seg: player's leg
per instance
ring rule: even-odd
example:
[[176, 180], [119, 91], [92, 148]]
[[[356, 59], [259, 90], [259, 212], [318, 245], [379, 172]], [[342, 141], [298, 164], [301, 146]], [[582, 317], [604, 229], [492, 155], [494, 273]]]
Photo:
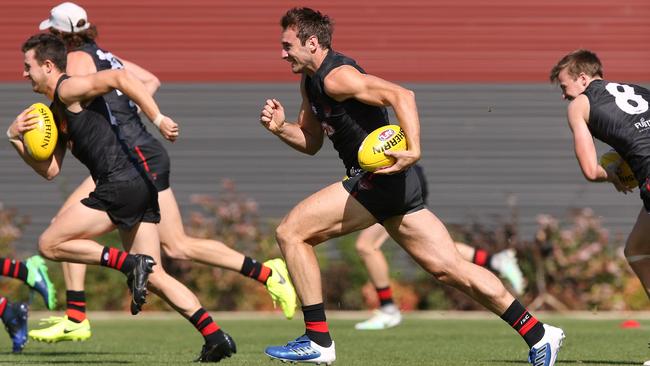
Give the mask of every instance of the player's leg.
[[510, 294], [496, 276], [486, 269], [463, 259], [455, 247], [453, 241], [442, 222], [429, 210], [423, 209], [403, 216], [394, 217], [385, 221], [384, 225], [390, 234], [421, 266], [441, 282], [459, 289], [508, 322], [524, 339], [531, 349], [529, 361], [536, 365], [543, 359], [545, 365], [553, 366], [564, 336], [561, 329], [549, 326], [540, 322]]
[[[83, 341], [91, 337], [90, 323], [86, 316], [85, 282], [86, 264], [62, 262], [62, 266], [64, 281], [66, 288], [66, 312], [64, 317], [52, 316], [45, 319], [41, 319], [40, 323], [47, 326], [40, 329], [34, 329], [29, 332], [29, 336], [36, 340], [46, 342], [54, 342], [74, 340], [75, 341]], [[91, 192], [95, 189], [95, 183], [90, 175], [70, 194], [51, 222], [53, 222], [65, 211], [76, 203], [89, 196]]]
[[516, 253], [514, 249], [507, 249], [496, 253], [492, 253], [480, 248], [476, 248], [460, 242], [455, 242], [456, 247], [464, 259], [480, 266], [485, 267], [501, 276], [509, 281], [512, 286], [513, 291], [518, 295], [523, 294], [526, 283], [521, 270], [517, 262]]
[[401, 314], [394, 302], [390, 285], [389, 268], [387, 261], [380, 248], [389, 236], [385, 229], [380, 224], [376, 224], [361, 231], [358, 236], [356, 242], [356, 249], [364, 264], [368, 272], [370, 281], [376, 290], [380, 302], [380, 306], [371, 318], [365, 321], [355, 324], [355, 328], [361, 330], [376, 330], [389, 328], [398, 325], [401, 321]]
[[[117, 249], [102, 246], [90, 239], [111, 231], [115, 227], [107, 212], [89, 207], [81, 201], [72, 205], [52, 222], [39, 239], [39, 250], [46, 258], [57, 261], [63, 261], [90, 264], [97, 264], [119, 270], [127, 276], [129, 284], [136, 282], [143, 283], [141, 287], [132, 288], [134, 303], [143, 302], [146, 295], [146, 281], [151, 266], [149, 257], [128, 254]], [[120, 195], [120, 187], [124, 187], [122, 182], [112, 186], [107, 185], [103, 189], [114, 194]], [[121, 209], [126, 206], [119, 205], [120, 209], [114, 210], [112, 215], [121, 214]], [[137, 195], [141, 193], [136, 190], [127, 191]], [[121, 196], [127, 201], [133, 197]], [[98, 197], [105, 193], [101, 192]]]
[[276, 231], [277, 240], [284, 256], [295, 287], [303, 305], [303, 311], [306, 330], [304, 336], [300, 337], [284, 346], [274, 346], [266, 348], [266, 354], [274, 358], [289, 361], [332, 363], [335, 359], [335, 351], [326, 320], [322, 294], [320, 271], [313, 247], [329, 239], [368, 227], [376, 222], [375, 218], [357, 201], [347, 192], [341, 183], [335, 183], [310, 196], [301, 202], [285, 216]]
[[16, 302], [12, 303], [5, 297], [0, 297], [0, 317], [12, 341], [12, 350], [14, 353], [18, 353], [22, 351], [27, 341], [27, 329], [28, 309], [28, 305], [25, 303]]
[[650, 297], [650, 238], [650, 214], [645, 209], [641, 209], [636, 222], [632, 230], [627, 239], [626, 246], [624, 252], [628, 262], [640, 280], [643, 285], [647, 295]]
[[[85, 284], [86, 264], [70, 263], [63, 262], [62, 267], [66, 289], [66, 317], [71, 321], [77, 323], [84, 323], [86, 326], [79, 328], [83, 330], [83, 336], [75, 340], [84, 340], [90, 337], [90, 324], [86, 318], [85, 305]], [[67, 199], [57, 214], [57, 216], [73, 204], [79, 202], [90, 195], [95, 188], [95, 184], [92, 177], [88, 176]], [[81, 333], [74, 336], [81, 336]]]
[[63, 262], [62, 265], [66, 287], [66, 317], [70, 320], [76, 323], [88, 322], [86, 316], [85, 282], [85, 277], [87, 266], [83, 264]]
[[236, 251], [220, 241], [190, 237], [185, 233], [179, 208], [171, 187], [158, 193], [158, 199], [161, 215], [161, 220], [158, 229], [162, 246], [165, 254], [173, 258], [191, 260], [235, 271], [254, 279], [265, 285], [274, 301], [279, 303], [286, 317], [291, 319], [295, 313], [296, 303], [296, 294], [288, 277], [285, 263], [280, 259], [273, 259], [263, 263], [257, 261]]
[[90, 208], [78, 202], [73, 204], [58, 216], [41, 235], [39, 239], [39, 249], [42, 255], [51, 260], [90, 264], [99, 264], [103, 247], [88, 238], [96, 237], [111, 231], [114, 227], [106, 212]]
[[128, 232], [120, 231], [125, 246], [132, 253], [139, 253], [151, 256], [157, 264], [153, 268], [153, 272], [148, 279], [150, 284], [149, 289], [165, 300], [173, 308], [191, 322], [204, 337], [205, 344], [198, 360], [215, 362], [236, 352], [235, 343], [229, 335], [223, 332], [201, 305], [197, 297], [186, 287], [174, 278], [168, 275], [161, 264], [158, 230], [155, 224], [142, 222], [136, 230], [135, 229]]

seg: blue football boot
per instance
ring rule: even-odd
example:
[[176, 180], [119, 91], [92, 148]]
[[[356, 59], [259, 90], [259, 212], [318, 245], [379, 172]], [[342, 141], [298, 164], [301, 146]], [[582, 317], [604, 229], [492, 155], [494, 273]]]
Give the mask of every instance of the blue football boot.
[[323, 347], [310, 340], [306, 335], [303, 335], [283, 346], [270, 346], [266, 348], [265, 353], [272, 358], [280, 360], [284, 362], [295, 362], [310, 363], [331, 365], [336, 359], [334, 342], [328, 347]]
[[24, 347], [27, 341], [27, 329], [28, 307], [27, 303], [8, 303], [2, 316], [2, 320], [8, 333], [12, 340], [13, 345], [12, 349], [14, 353], [20, 353]]

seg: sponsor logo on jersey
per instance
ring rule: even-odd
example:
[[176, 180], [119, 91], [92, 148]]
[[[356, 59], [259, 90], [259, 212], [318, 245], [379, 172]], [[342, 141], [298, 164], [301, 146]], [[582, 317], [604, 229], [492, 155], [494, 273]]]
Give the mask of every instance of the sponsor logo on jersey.
[[644, 131], [650, 129], [650, 120], [647, 120], [643, 117], [641, 117], [639, 121], [633, 124], [638, 131]]

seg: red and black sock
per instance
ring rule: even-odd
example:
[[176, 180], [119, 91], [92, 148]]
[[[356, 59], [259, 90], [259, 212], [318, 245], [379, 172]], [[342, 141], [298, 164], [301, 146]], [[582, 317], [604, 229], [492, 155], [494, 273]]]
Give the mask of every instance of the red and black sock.
[[7, 258], [0, 258], [0, 263], [2, 263], [2, 276], [15, 278], [26, 282], [28, 274], [27, 266], [22, 262], [18, 260]]
[[82, 323], [86, 318], [86, 306], [85, 291], [66, 291], [66, 315], [69, 320], [76, 323]]
[[484, 249], [476, 248], [475, 251], [472, 262], [480, 266], [485, 267], [489, 267], [491, 261], [492, 255]]
[[223, 339], [223, 332], [217, 324], [213, 320], [209, 314], [204, 308], [200, 308], [188, 319], [203, 336], [206, 344], [210, 344], [217, 343], [221, 339]]
[[531, 314], [523, 306], [518, 300], [515, 300], [501, 317], [505, 321], [513, 327], [525, 340], [530, 348], [543, 338], [545, 331], [543, 327], [543, 323], [539, 321]]
[[127, 252], [121, 251], [115, 248], [109, 247], [104, 247], [101, 257], [100, 264], [102, 266], [113, 268], [118, 270], [125, 274], [131, 273], [136, 264], [135, 257]]
[[306, 333], [305, 333], [310, 340], [323, 347], [331, 347], [332, 341], [326, 320], [325, 312], [323, 303], [312, 305], [302, 307], [306, 329]]
[[264, 284], [270, 276], [272, 271], [269, 267], [265, 266], [261, 263], [247, 256], [246, 256], [243, 263], [240, 273], [248, 277], [250, 277]]
[[6, 297], [0, 297], [0, 318], [2, 318], [4, 316], [5, 310], [9, 302]]
[[380, 306], [384, 306], [394, 304], [392, 293], [392, 290], [390, 286], [382, 288], [378, 288], [376, 289], [380, 302]]

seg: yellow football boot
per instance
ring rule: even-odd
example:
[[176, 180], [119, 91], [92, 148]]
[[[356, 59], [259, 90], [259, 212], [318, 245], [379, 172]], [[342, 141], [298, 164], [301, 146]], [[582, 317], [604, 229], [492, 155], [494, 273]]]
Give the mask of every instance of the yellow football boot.
[[265, 285], [275, 305], [278, 303], [287, 319], [292, 319], [295, 313], [297, 302], [297, 298], [295, 290], [291, 282], [285, 262], [279, 258], [264, 261], [264, 265], [270, 268], [272, 272]]
[[52, 343], [63, 341], [85, 341], [91, 337], [91, 332], [89, 320], [86, 319], [80, 323], [76, 323], [68, 320], [67, 316], [61, 317], [54, 316], [49, 318], [41, 320], [40, 324], [51, 324], [50, 326], [45, 328], [32, 330], [28, 332], [29, 337], [37, 341]]

